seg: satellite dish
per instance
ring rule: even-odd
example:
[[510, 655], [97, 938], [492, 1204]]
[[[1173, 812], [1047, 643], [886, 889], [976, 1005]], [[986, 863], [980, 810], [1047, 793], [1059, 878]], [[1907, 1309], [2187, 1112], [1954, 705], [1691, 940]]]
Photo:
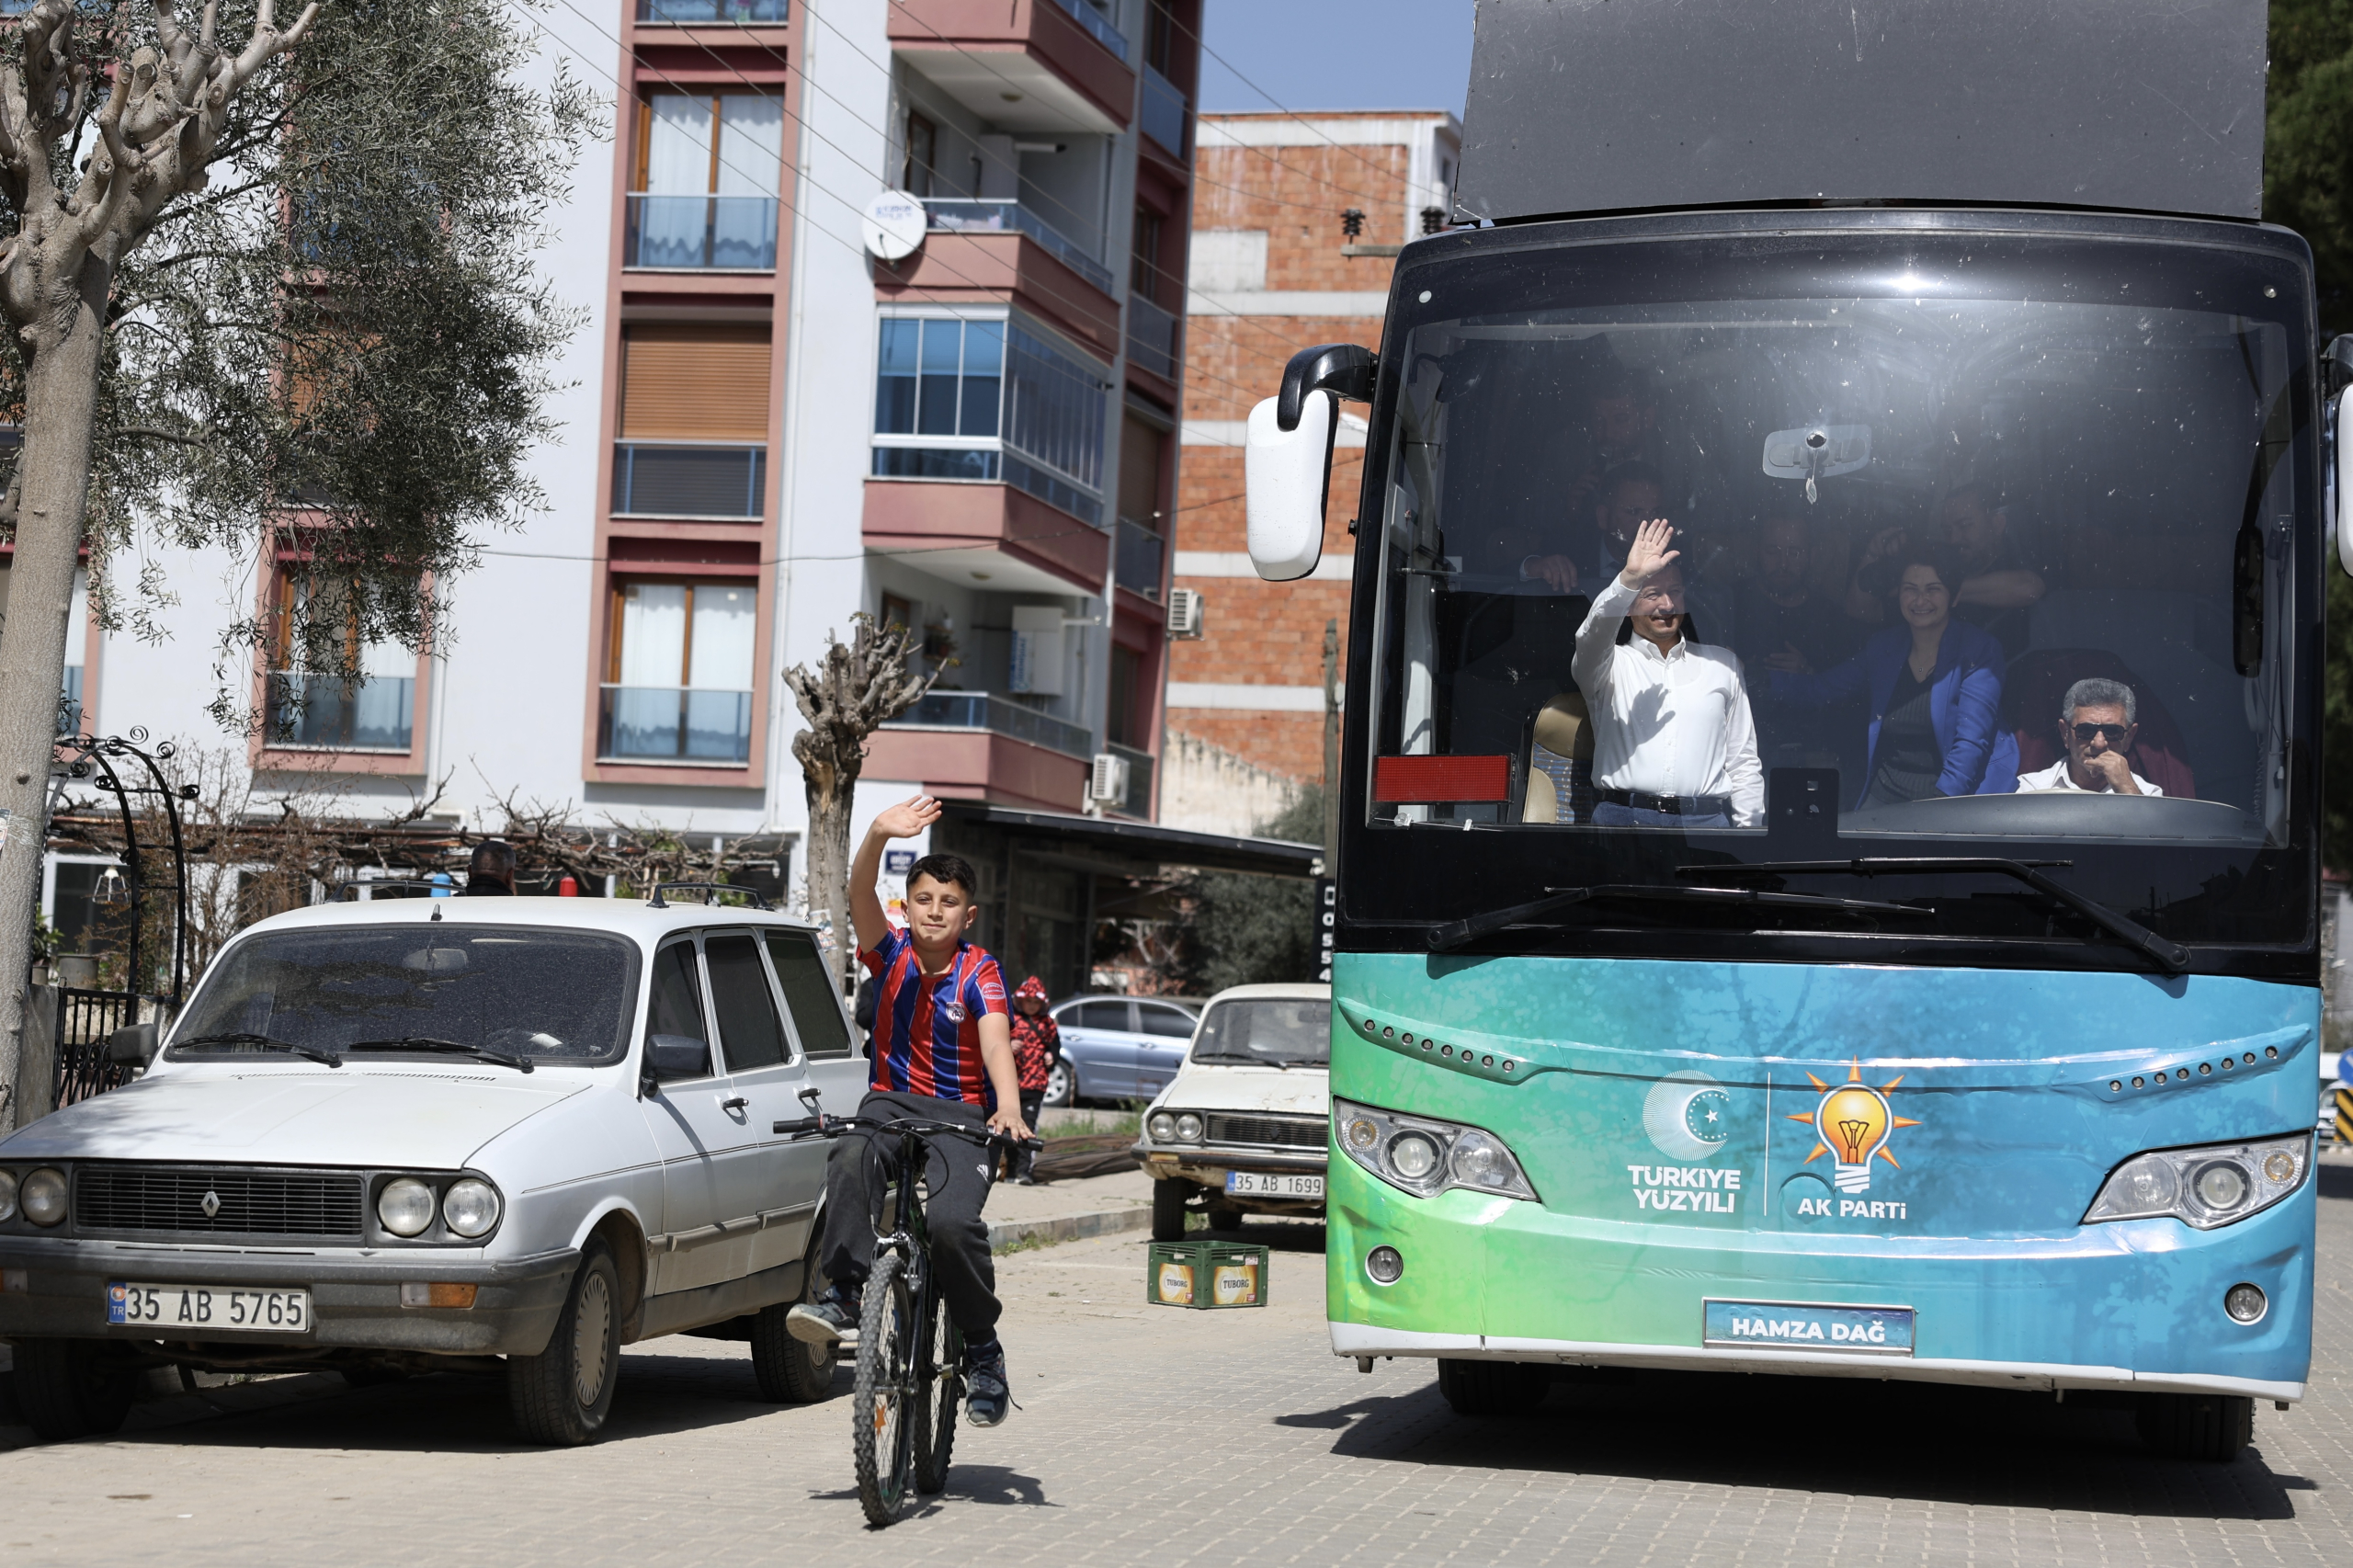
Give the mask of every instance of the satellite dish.
[[867, 252], [886, 262], [897, 262], [920, 248], [929, 223], [922, 199], [906, 192], [885, 189], [869, 203], [862, 216], [862, 238]]

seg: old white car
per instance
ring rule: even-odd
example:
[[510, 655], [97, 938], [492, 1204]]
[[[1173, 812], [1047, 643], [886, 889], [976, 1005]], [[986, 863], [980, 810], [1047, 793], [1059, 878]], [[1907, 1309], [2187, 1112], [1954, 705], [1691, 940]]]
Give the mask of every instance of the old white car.
[[1212, 1229], [1232, 1228], [1245, 1213], [1321, 1215], [1324, 1210], [1329, 1115], [1330, 990], [1324, 983], [1245, 985], [1221, 992], [1209, 1002], [1180, 1071], [1147, 1108], [1135, 1154], [1154, 1181], [1153, 1235], [1165, 1242], [1182, 1238], [1188, 1209], [1205, 1208]]
[[357, 1383], [439, 1369], [503, 1376], [519, 1433], [549, 1444], [589, 1441], [608, 1420], [621, 1344], [679, 1332], [748, 1340], [762, 1392], [773, 1399], [814, 1400], [831, 1381], [831, 1359], [784, 1333], [784, 1313], [812, 1288], [825, 1144], [776, 1135], [778, 1120], [856, 1108], [866, 1076], [843, 1006], [808, 927], [761, 911], [662, 900], [456, 898], [321, 905], [261, 921], [218, 955], [159, 1051], [150, 1025], [116, 1037], [117, 1053], [153, 1058], [138, 1081], [38, 1120], [0, 1143], [0, 1334], [14, 1346], [15, 1395], [28, 1424], [51, 1439], [109, 1431], [124, 1419], [139, 1368], [167, 1364], [217, 1370], [335, 1369]]

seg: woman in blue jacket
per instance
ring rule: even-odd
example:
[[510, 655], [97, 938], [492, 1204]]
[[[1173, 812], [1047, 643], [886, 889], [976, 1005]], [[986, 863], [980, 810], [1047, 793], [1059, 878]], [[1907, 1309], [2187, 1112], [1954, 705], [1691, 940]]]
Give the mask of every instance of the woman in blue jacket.
[[1788, 701], [1825, 706], [1868, 691], [1870, 704], [1864, 780], [1858, 809], [1961, 794], [2010, 792], [2016, 781], [2016, 737], [1996, 729], [2005, 665], [2004, 649], [1990, 633], [1950, 614], [1960, 573], [1930, 553], [1915, 551], [1901, 559], [1894, 597], [1901, 622], [1873, 634], [1856, 655], [1825, 673], [1804, 673], [1796, 660], [1771, 659], [1773, 690]]

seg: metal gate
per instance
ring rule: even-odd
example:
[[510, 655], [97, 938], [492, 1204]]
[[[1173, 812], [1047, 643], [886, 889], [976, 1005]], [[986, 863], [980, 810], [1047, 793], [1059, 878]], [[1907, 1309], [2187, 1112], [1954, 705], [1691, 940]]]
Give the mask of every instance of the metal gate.
[[[60, 988], [57, 992], [54, 1106], [59, 1108], [130, 1082], [131, 1069], [107, 1061], [106, 1051], [108, 1037], [117, 1029], [139, 1021], [142, 1006], [154, 1000], [123, 992]], [[151, 1010], [160, 1024], [164, 1015], [159, 1007]]]

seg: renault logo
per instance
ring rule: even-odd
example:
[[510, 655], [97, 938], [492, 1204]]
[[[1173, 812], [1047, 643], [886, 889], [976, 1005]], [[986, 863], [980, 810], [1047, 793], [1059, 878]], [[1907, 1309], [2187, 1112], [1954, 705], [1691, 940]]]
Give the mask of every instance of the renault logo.
[[207, 1219], [216, 1218], [222, 1207], [222, 1201], [216, 1191], [207, 1190], [199, 1204]]

